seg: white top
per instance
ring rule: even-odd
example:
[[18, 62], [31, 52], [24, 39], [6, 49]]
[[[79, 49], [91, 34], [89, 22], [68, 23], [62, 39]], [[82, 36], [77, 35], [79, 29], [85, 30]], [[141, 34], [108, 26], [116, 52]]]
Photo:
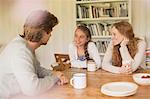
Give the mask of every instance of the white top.
[[17, 93], [22, 92], [25, 94], [30, 95], [35, 95], [45, 91], [52, 87], [58, 80], [58, 79], [56, 76], [52, 75], [51, 71], [44, 68], [40, 67], [40, 63], [37, 60], [35, 55], [26, 45], [26, 40], [25, 40], [19, 36], [17, 36], [12, 42], [7, 45], [5, 49], [1, 52], [0, 57], [0, 96], [1, 98], [8, 97]]
[[[69, 46], [69, 55], [71, 63], [71, 67], [82, 68], [87, 68], [86, 61], [82, 61], [78, 60], [77, 48], [74, 43], [71, 43]], [[87, 49], [89, 54], [89, 57], [95, 61], [97, 68], [97, 69], [101, 67], [101, 60], [98, 50], [96, 46], [93, 42], [89, 42], [88, 45]]]
[[[140, 42], [138, 44], [138, 51], [134, 57], [133, 59], [129, 53], [127, 46], [121, 46], [119, 50], [121, 54], [122, 59], [122, 63], [131, 62], [131, 64], [133, 71], [135, 71], [140, 67], [138, 66], [142, 67], [146, 66], [144, 64], [145, 55], [144, 55], [146, 48], [146, 42], [144, 40], [140, 40]], [[113, 66], [112, 63], [112, 53], [113, 47], [112, 42], [111, 42], [108, 47], [103, 60], [102, 64], [102, 68], [107, 71], [114, 73], [120, 73], [119, 71], [121, 67]]]

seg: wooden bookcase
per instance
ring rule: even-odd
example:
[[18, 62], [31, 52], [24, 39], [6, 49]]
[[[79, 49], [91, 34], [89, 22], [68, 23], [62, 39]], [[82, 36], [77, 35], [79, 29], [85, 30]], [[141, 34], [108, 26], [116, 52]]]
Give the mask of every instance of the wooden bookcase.
[[85, 24], [90, 30], [92, 35], [92, 39], [95, 43], [98, 49], [101, 56], [103, 56], [106, 50], [111, 38], [111, 33], [110, 35], [109, 29], [110, 29], [112, 24], [116, 22], [124, 20], [130, 22], [131, 24], [131, 0], [77, 0], [75, 1], [76, 13], [76, 25], [81, 24]]

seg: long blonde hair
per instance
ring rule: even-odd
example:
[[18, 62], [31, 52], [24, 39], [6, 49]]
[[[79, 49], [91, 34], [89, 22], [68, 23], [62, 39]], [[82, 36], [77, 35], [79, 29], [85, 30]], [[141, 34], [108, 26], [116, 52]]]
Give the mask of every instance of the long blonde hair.
[[[135, 55], [137, 51], [138, 50], [137, 45], [140, 39], [135, 37], [134, 34], [133, 29], [131, 25], [132, 24], [127, 23], [129, 22], [122, 21], [121, 22], [115, 23], [113, 24], [113, 28], [114, 27], [124, 36], [128, 39], [129, 39], [129, 41], [127, 45], [128, 50], [132, 58], [134, 58]], [[115, 66], [121, 67], [122, 65], [122, 60], [121, 55], [119, 50], [120, 46], [120, 44], [116, 45], [113, 47], [112, 61], [112, 64]]]

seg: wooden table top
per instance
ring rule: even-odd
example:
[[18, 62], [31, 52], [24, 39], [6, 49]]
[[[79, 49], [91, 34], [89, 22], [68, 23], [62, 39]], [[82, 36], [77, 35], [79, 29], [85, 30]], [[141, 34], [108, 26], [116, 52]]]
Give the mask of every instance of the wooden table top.
[[[128, 82], [134, 82], [132, 78], [132, 75], [120, 74], [114, 74], [101, 70], [101, 69], [95, 72], [87, 72], [87, 70], [85, 69], [78, 69], [73, 68], [69, 69], [64, 71], [64, 72], [66, 76], [70, 79], [74, 73], [82, 73], [82, 72], [87, 74], [87, 87], [83, 89], [75, 89], [69, 84], [62, 86], [55, 85], [55, 86], [51, 88], [48, 92], [42, 95], [35, 98], [36, 97], [32, 97], [18, 96], [11, 99], [150, 99], [150, 86], [141, 86], [140, 84], [136, 94], [132, 95], [133, 96], [121, 97], [113, 97], [105, 95], [100, 92], [101, 86], [106, 83], [113, 82], [123, 81]], [[150, 70], [140, 70], [136, 72], [141, 72], [150, 73]]]

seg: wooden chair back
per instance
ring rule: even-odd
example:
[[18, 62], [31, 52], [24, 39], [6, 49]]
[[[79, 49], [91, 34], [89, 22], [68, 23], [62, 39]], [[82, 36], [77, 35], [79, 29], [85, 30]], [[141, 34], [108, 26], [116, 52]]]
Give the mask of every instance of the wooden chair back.
[[56, 53], [54, 55], [57, 63], [60, 65], [52, 68], [55, 70], [57, 70], [62, 71], [71, 67], [69, 55], [68, 54], [64, 54]]

